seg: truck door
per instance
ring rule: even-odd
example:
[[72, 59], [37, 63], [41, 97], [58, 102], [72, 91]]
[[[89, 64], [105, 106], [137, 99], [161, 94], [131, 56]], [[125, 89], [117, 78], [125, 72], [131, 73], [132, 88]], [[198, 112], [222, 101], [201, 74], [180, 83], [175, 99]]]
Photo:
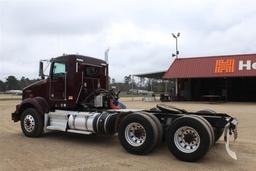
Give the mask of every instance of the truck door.
[[57, 101], [61, 101], [59, 102], [66, 100], [66, 65], [65, 63], [58, 62], [54, 62], [52, 68], [51, 76], [50, 81], [50, 100]]

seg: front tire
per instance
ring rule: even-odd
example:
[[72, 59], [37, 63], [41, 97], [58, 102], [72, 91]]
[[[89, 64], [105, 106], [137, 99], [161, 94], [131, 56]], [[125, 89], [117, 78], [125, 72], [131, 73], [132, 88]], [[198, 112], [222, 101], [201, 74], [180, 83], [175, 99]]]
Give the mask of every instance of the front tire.
[[28, 108], [23, 111], [21, 115], [21, 128], [25, 136], [30, 137], [40, 137], [42, 135], [43, 131], [43, 118], [40, 116], [39, 116], [37, 111], [33, 108]]

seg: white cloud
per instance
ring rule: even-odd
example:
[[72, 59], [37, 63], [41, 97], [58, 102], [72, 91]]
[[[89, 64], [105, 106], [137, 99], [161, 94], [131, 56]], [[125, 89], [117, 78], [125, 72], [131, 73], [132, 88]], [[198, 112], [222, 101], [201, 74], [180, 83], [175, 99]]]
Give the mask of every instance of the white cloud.
[[51, 58], [66, 53], [77, 53], [97, 57], [103, 59], [104, 50], [110, 46], [110, 76], [115, 78], [118, 81], [122, 81], [125, 75], [137, 73], [142, 73], [167, 69], [173, 59], [171, 55], [175, 50], [175, 41], [171, 36], [171, 32], [181, 32], [181, 36], [179, 39], [179, 48], [181, 53], [181, 57], [214, 55], [244, 53], [255, 53], [255, 48], [256, 42], [254, 39], [255, 35], [256, 5], [254, 1], [245, 0], [203, 1], [198, 0], [184, 1], [167, 0], [149, 1], [144, 0], [138, 1], [133, 0], [125, 1], [110, 0], [108, 1], [35, 1], [0, 1], [0, 79], [3, 79], [9, 75], [25, 76], [33, 78], [37, 76], [39, 59]]

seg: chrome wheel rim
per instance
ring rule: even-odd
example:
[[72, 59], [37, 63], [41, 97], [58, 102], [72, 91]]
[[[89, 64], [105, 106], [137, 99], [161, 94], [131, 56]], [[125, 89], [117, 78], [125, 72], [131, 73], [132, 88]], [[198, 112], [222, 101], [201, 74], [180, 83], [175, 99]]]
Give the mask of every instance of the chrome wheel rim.
[[35, 120], [33, 116], [29, 114], [24, 118], [24, 127], [27, 132], [32, 132], [34, 130], [35, 126]]
[[146, 138], [146, 131], [144, 127], [139, 123], [135, 122], [134, 122], [132, 123], [131, 123], [126, 127], [125, 132], [125, 138], [127, 142], [131, 145], [136, 147], [140, 146], [145, 142]]
[[181, 127], [175, 132], [174, 137], [174, 142], [177, 148], [181, 151], [185, 153], [191, 153], [197, 150], [200, 145], [200, 138], [199, 133], [193, 128], [188, 126], [184, 126], [182, 127]]

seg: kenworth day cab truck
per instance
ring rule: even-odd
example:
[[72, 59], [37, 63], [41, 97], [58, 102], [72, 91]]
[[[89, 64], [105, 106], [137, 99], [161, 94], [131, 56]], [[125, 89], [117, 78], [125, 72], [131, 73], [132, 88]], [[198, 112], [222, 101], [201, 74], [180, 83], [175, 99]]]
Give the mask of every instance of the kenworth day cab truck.
[[236, 154], [229, 149], [229, 136], [233, 134], [235, 140], [237, 136], [236, 128], [238, 123], [236, 119], [224, 113], [219, 113], [209, 110], [203, 110], [196, 112], [189, 112], [185, 110], [161, 104], [149, 110], [126, 109], [125, 105], [118, 101], [118, 93], [114, 90], [108, 90], [108, 65], [105, 61], [95, 58], [78, 55], [64, 55], [47, 61], [51, 71], [45, 80], [44, 69], [45, 60], [40, 62], [39, 74], [43, 79], [23, 89], [22, 102], [16, 106], [16, 111], [11, 115], [14, 122], [21, 121], [21, 128], [25, 136], [30, 137], [38, 137], [50, 131], [62, 131], [70, 133], [86, 134], [113, 135], [117, 134], [121, 144], [127, 152], [134, 154], [147, 154], [153, 150], [165, 140], [169, 149], [176, 158], [185, 161], [195, 161], [201, 159], [220, 137], [224, 133], [224, 137], [227, 152], [232, 158], [236, 159]]

